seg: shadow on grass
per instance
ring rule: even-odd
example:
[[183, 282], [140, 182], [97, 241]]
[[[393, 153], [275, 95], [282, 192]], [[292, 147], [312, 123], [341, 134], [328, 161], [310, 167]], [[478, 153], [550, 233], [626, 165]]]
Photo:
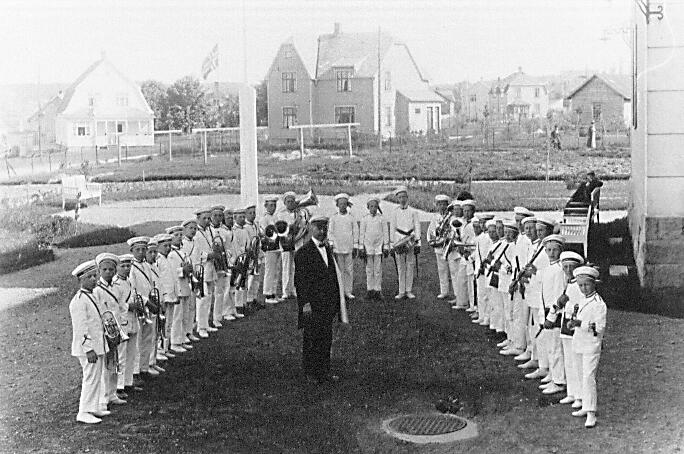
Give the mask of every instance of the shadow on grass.
[[16, 249], [0, 254], [0, 275], [11, 273], [52, 261], [56, 258], [54, 252], [51, 248], [44, 247], [35, 240]]

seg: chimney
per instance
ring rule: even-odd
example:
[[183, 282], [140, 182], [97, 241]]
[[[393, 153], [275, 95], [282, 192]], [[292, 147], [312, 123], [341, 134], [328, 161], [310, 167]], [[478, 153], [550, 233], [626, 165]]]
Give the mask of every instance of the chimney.
[[519, 66], [518, 68], [518, 72], [520, 73], [524, 72], [522, 70], [522, 66]]
[[60, 99], [64, 99], [64, 92], [61, 90], [60, 89], [57, 95]]
[[334, 36], [336, 36], [340, 34], [340, 24], [339, 22], [335, 22], [334, 25]]

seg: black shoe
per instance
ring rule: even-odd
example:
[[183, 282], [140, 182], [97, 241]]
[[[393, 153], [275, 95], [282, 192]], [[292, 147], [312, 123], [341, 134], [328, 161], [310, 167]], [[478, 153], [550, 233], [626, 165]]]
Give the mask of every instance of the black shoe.
[[116, 394], [119, 399], [125, 400], [128, 398], [128, 394], [123, 390], [118, 390], [117, 389]]
[[368, 290], [366, 296], [366, 300], [374, 300], [375, 298], [375, 292], [371, 290]]
[[245, 307], [241, 306], [240, 307], [236, 307], [235, 309], [237, 313], [242, 315], [246, 315], [245, 312]]

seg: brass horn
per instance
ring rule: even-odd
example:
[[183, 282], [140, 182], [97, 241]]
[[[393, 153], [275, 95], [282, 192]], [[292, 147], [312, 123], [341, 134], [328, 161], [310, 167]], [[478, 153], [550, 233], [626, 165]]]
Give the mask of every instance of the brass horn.
[[296, 202], [297, 204], [297, 208], [304, 208], [308, 206], [311, 206], [318, 205], [318, 199], [312, 188], [311, 188], [302, 200]]

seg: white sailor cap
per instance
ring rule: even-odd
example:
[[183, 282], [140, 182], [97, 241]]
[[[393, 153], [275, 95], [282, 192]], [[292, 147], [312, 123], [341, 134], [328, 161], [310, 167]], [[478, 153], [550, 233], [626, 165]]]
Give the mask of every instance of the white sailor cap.
[[246, 209], [244, 208], [237, 208], [239, 209], [234, 209], [232, 212], [232, 214], [236, 215], [239, 214], [244, 214], [246, 213]]
[[127, 244], [130, 246], [141, 243], [146, 245], [150, 242], [150, 238], [146, 236], [137, 236], [139, 237], [134, 237], [127, 240]]
[[496, 221], [494, 219], [490, 219], [485, 222], [485, 227], [488, 228], [494, 226], [492, 227], [496, 227]]
[[521, 221], [522, 226], [523, 225], [529, 222], [537, 223], [537, 218], [534, 216], [526, 216], [528, 217], [524, 217]]
[[463, 201], [456, 199], [454, 199], [450, 204], [450, 206], [455, 207], [461, 207], [461, 209], [463, 205]]
[[216, 206], [212, 206], [210, 209], [211, 212], [217, 211], [221, 211], [221, 212], [225, 211], [225, 206], [223, 205], [214, 205]]
[[394, 191], [394, 195], [397, 196], [401, 193], [403, 192], [408, 194], [408, 190], [406, 186], [402, 185], [399, 185]]
[[513, 220], [508, 219], [504, 219], [503, 222], [503, 224], [504, 228], [514, 230], [517, 232], [519, 229], [517, 223]]
[[531, 211], [524, 207], [520, 206], [516, 206], [513, 210], [514, 214], [522, 216], [532, 216], [533, 214]]
[[129, 264], [133, 262], [134, 260], [134, 256], [131, 254], [123, 254], [118, 257], [121, 264], [129, 263]]
[[467, 199], [462, 201], [461, 204], [463, 206], [469, 205], [475, 207], [475, 201], [471, 199]]
[[546, 237], [542, 240], [542, 244], [545, 245], [551, 242], [555, 242], [561, 245], [562, 247], [565, 243], [565, 238], [562, 236], [557, 234], [553, 234]]
[[243, 206], [243, 210], [246, 211], [249, 209], [254, 208], [256, 208], [256, 204], [251, 202], [248, 202]]
[[349, 200], [350, 198], [350, 196], [348, 194], [344, 193], [339, 193], [334, 196], [334, 201], [336, 202], [340, 199], [344, 199], [342, 198]]
[[478, 216], [481, 221], [488, 221], [494, 219], [494, 214], [490, 213], [479, 213]]
[[380, 199], [376, 197], [372, 197], [368, 199], [367, 204], [367, 205], [371, 202], [376, 202], [379, 206], [380, 202]]
[[310, 220], [310, 223], [323, 222], [327, 223], [329, 221], [329, 217], [322, 214], [315, 214], [317, 215], [313, 215]]
[[195, 219], [188, 219], [184, 221], [183, 221], [181, 225], [182, 227], [186, 227], [189, 225], [193, 224], [197, 225], [197, 220]]
[[593, 267], [589, 266], [581, 266], [576, 268], [573, 272], [573, 276], [577, 278], [582, 277], [590, 278], [597, 281], [600, 275], [599, 270]]
[[450, 197], [444, 194], [439, 194], [435, 196], [435, 202], [450, 202]]
[[560, 254], [560, 258], [561, 262], [568, 261], [573, 261], [583, 265], [584, 261], [584, 258], [579, 254], [573, 251], [564, 251]]
[[95, 260], [89, 260], [78, 265], [72, 272], [72, 276], [76, 277], [80, 277], [87, 273], [92, 271], [96, 271], [98, 266]]
[[544, 217], [537, 217], [537, 224], [542, 224], [552, 228], [555, 227], [556, 222], [554, 220]]
[[173, 238], [171, 234], [165, 233], [162, 233], [155, 235], [152, 240], [156, 240], [158, 244], [159, 244], [172, 241]]
[[105, 252], [106, 253], [101, 253], [96, 256], [95, 261], [98, 267], [103, 262], [108, 260], [112, 261], [115, 265], [119, 265], [119, 257], [116, 255], [111, 253]]
[[209, 213], [213, 210], [212, 209], [211, 207], [206, 207], [198, 209], [193, 213], [198, 216], [204, 213]]
[[501, 217], [494, 217], [493, 220], [498, 224], [504, 224], [505, 219]]
[[265, 203], [272, 202], [278, 203], [276, 202], [280, 199], [276, 196], [266, 196], [264, 200]]
[[481, 219], [477, 216], [473, 216], [471, 219], [471, 222], [476, 223], [481, 223]]
[[154, 237], [150, 239], [150, 240], [148, 243], [148, 250], [153, 249], [151, 250], [156, 250], [158, 246], [158, 240]]
[[174, 225], [176, 226], [172, 226], [165, 229], [165, 232], [168, 234], [172, 234], [178, 232], [182, 232], [183, 230], [183, 225]]
[[289, 198], [296, 199], [296, 193], [292, 191], [288, 191], [283, 194], [283, 201], [287, 200]]

